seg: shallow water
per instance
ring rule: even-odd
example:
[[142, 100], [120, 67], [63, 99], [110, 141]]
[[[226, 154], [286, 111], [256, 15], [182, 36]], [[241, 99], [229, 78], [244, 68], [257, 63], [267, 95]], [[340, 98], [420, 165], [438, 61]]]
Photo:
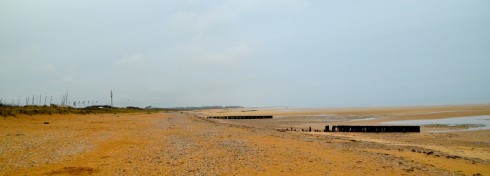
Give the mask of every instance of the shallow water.
[[412, 120], [392, 121], [384, 122], [381, 124], [398, 125], [434, 125], [438, 124], [452, 126], [469, 124], [472, 125], [485, 125], [481, 127], [476, 127], [465, 129], [458, 130], [440, 131], [441, 132], [465, 131], [484, 130], [490, 130], [490, 115], [482, 115], [484, 116], [480, 116], [458, 117], [451, 118], [437, 119], [414, 120]]
[[363, 121], [374, 120], [377, 118], [363, 118], [361, 119], [353, 119], [348, 121]]
[[329, 114], [321, 114], [317, 115], [290, 115], [274, 116], [275, 117], [330, 117], [335, 116], [337, 115]]
[[476, 110], [456, 110], [452, 111], [437, 111], [429, 112], [413, 113], [400, 113], [395, 115], [417, 115], [432, 114], [446, 113], [451, 112], [461, 112], [474, 111]]

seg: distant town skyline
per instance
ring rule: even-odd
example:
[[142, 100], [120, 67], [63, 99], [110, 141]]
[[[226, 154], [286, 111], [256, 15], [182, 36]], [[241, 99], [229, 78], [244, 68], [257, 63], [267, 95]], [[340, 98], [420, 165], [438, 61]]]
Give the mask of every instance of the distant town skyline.
[[0, 98], [23, 103], [28, 96], [53, 97], [55, 103], [60, 103], [65, 93], [69, 93], [68, 101], [95, 101], [107, 105], [111, 105], [110, 90], [114, 92], [114, 106], [137, 106], [141, 107], [230, 106], [266, 107], [277, 106], [310, 107], [353, 107], [470, 104], [490, 103], [490, 1], [480, 0], [463, 1], [449, 0], [421, 1], [360, 1], [256, 0], [242, 1], [226, 0], [210, 1], [178, 0], [156, 1], [149, 0], [137, 1], [69, 1], [5, 0], [0, 3]]

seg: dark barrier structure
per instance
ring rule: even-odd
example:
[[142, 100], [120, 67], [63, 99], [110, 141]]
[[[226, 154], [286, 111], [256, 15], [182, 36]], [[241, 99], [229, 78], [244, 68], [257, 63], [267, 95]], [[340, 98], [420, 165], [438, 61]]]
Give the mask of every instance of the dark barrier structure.
[[213, 119], [271, 119], [274, 117], [272, 116], [210, 116], [206, 118]]
[[[331, 132], [371, 132], [375, 133], [394, 132], [404, 132], [402, 133], [409, 132], [420, 132], [420, 126], [352, 126], [342, 125], [338, 125], [336, 126], [332, 126], [332, 128]], [[325, 130], [323, 131], [328, 132], [329, 130], [329, 126], [325, 126]]]
[[324, 132], [330, 132], [329, 125], [328, 125], [326, 126], [325, 127]]

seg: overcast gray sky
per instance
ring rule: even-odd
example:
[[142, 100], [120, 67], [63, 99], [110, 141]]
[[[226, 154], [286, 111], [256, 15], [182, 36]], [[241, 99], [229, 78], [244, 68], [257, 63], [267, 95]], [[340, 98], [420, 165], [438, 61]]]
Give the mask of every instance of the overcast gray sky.
[[0, 97], [17, 100], [20, 95], [23, 105], [26, 96], [52, 95], [58, 103], [63, 93], [69, 92], [70, 100], [96, 100], [103, 104], [110, 104], [109, 91], [114, 90], [116, 106], [145, 106], [150, 105], [164, 107], [218, 105], [325, 107], [360, 106], [391, 106], [490, 103], [490, 1], [486, 0], [371, 0], [334, 1], [320, 0], [169, 0], [163, 1], [79, 0], [1, 0], [0, 8]]

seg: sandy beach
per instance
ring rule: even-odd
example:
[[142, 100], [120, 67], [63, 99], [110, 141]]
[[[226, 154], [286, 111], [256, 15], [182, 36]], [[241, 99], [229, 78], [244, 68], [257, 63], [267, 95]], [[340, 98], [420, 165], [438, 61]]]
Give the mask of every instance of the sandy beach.
[[[327, 124], [378, 124], [383, 121], [407, 119], [440, 118], [490, 114], [489, 106], [420, 107], [398, 108], [327, 109], [288, 111], [269, 109], [265, 110], [235, 109], [143, 114], [113, 114], [26, 116], [10, 117], [0, 119], [0, 175], [301, 175], [381, 175], [460, 175], [471, 175], [475, 174], [490, 175], [490, 130], [461, 132], [433, 133], [429, 129], [423, 128], [421, 133], [324, 133], [302, 132], [282, 132], [278, 129], [291, 126], [296, 128], [309, 127], [318, 128]], [[200, 117], [217, 114], [270, 114], [278, 117], [270, 120], [211, 120]], [[323, 114], [328, 114], [335, 119], [323, 119]], [[369, 119], [353, 121], [351, 119]]]

